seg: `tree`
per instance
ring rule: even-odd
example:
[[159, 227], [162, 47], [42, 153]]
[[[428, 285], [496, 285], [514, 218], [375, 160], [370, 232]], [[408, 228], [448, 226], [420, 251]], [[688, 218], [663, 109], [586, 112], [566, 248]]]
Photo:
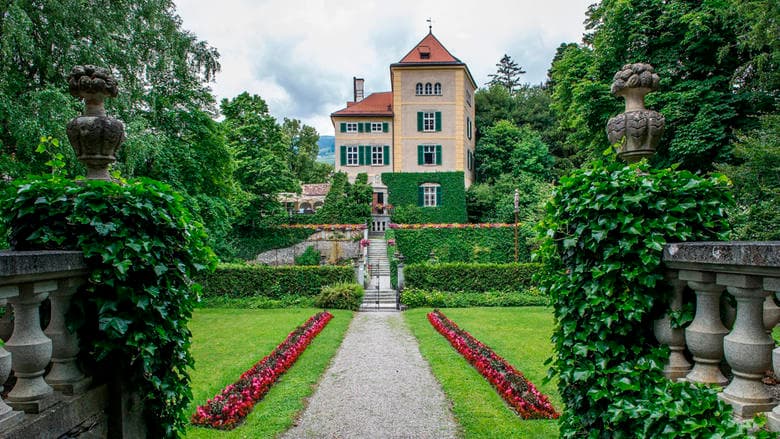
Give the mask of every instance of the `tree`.
[[519, 128], [510, 121], [502, 120], [488, 128], [477, 144], [475, 153], [477, 181], [489, 183], [494, 182], [501, 174], [510, 174], [515, 170], [533, 173], [542, 178], [546, 178], [552, 163], [547, 147], [541, 139], [540, 135], [528, 127]]
[[497, 73], [488, 75], [491, 79], [488, 85], [491, 86], [498, 85], [504, 87], [508, 92], [512, 93], [520, 84], [520, 75], [526, 73], [509, 55], [505, 54], [496, 65]]
[[319, 150], [318, 141], [320, 136], [313, 127], [303, 124], [299, 120], [284, 118], [281, 128], [285, 136], [285, 141], [288, 145], [288, 152], [287, 161], [291, 172], [296, 179], [302, 183], [325, 183], [333, 169], [330, 165], [316, 161]]

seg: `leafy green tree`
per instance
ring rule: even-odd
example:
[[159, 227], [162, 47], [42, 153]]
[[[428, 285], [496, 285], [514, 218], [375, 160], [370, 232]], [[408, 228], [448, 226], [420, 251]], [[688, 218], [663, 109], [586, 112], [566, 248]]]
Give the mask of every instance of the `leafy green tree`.
[[359, 224], [364, 223], [371, 218], [371, 206], [373, 189], [367, 182], [367, 175], [363, 173], [357, 175], [354, 183], [350, 184], [346, 173], [338, 172], [333, 175], [330, 189], [321, 208], [317, 212], [315, 218], [318, 223], [336, 223]]
[[488, 75], [491, 79], [488, 85], [493, 86], [497, 85], [505, 88], [511, 94], [520, 84], [520, 75], [526, 73], [509, 55], [505, 54], [496, 65], [498, 71], [494, 74], [490, 74]]
[[515, 189], [519, 189], [519, 212], [518, 216], [521, 222], [532, 224], [537, 223], [543, 214], [543, 207], [550, 197], [552, 192], [552, 185], [542, 180], [537, 176], [526, 172], [519, 171], [513, 174], [503, 174], [492, 184], [480, 183], [471, 185], [466, 192], [466, 203], [469, 222], [475, 223], [490, 222], [510, 223], [514, 222], [514, 197]]
[[330, 165], [316, 162], [319, 151], [319, 147], [317, 143], [319, 139], [319, 135], [315, 128], [302, 124], [300, 120], [284, 118], [281, 128], [285, 136], [285, 140], [288, 145], [288, 152], [287, 161], [291, 172], [296, 179], [303, 183], [325, 183], [333, 169]]
[[552, 159], [545, 144], [538, 133], [527, 127], [519, 128], [511, 122], [506, 120], [502, 120], [497, 122], [487, 130], [477, 144], [475, 154], [477, 159], [476, 164], [477, 182], [494, 182], [500, 175], [517, 171], [534, 173], [541, 177], [547, 177], [549, 169], [552, 164]]

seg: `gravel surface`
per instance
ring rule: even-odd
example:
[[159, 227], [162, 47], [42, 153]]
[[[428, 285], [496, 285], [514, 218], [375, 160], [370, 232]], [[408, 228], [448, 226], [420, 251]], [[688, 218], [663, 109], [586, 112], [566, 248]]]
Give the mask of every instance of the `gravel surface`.
[[340, 348], [297, 424], [281, 437], [288, 438], [451, 438], [459, 436], [458, 429], [450, 410], [450, 405], [419, 351], [417, 342], [406, 326], [400, 313], [365, 312], [356, 314]]

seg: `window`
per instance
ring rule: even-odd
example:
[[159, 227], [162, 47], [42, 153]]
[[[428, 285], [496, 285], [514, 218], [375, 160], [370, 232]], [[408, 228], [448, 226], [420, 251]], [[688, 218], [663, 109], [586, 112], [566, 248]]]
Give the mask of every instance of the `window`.
[[441, 95], [442, 93], [441, 88], [441, 84], [437, 82], [434, 86], [434, 94], [437, 95]]
[[442, 160], [441, 145], [418, 145], [418, 165], [441, 165]]
[[432, 93], [432, 84], [430, 83], [426, 83], [425, 86], [425, 95], [431, 95]]
[[381, 122], [372, 122], [371, 125], [371, 132], [383, 132], [383, 123]]
[[346, 151], [346, 166], [357, 166], [359, 163], [359, 159], [358, 152], [359, 146], [347, 146]]
[[356, 122], [348, 122], [345, 124], [346, 128], [345, 132], [350, 133], [357, 133], [358, 131], [358, 123]]
[[438, 184], [430, 183], [426, 183], [418, 186], [418, 205], [424, 207], [435, 207], [441, 205], [441, 186]]
[[384, 165], [384, 147], [380, 145], [381, 146], [371, 146], [371, 165]]
[[423, 131], [430, 132], [435, 131], [435, 114], [432, 112], [424, 112], [423, 115]]
[[470, 141], [472, 138], [472, 125], [470, 117], [467, 116], [467, 136]]
[[417, 83], [416, 86], [416, 95], [422, 95], [423, 93], [423, 87], [422, 83]]
[[466, 101], [469, 106], [471, 106], [471, 94], [467, 89], [465, 93], [466, 97]]

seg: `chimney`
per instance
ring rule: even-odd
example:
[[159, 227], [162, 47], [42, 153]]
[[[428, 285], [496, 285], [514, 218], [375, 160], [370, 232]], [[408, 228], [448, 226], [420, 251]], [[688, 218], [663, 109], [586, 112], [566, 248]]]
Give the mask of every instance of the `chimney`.
[[364, 79], [362, 78], [353, 77], [354, 95], [354, 102], [361, 102], [364, 98]]

